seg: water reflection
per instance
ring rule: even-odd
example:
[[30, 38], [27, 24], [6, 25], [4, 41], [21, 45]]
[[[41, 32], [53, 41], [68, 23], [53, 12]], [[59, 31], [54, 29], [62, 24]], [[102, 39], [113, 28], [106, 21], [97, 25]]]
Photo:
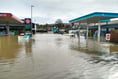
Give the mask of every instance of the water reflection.
[[118, 45], [110, 45], [109, 49], [110, 47], [110, 53], [114, 53], [118, 54]]
[[28, 57], [31, 56], [32, 56], [32, 51], [33, 53], [32, 48], [34, 47], [32, 47], [35, 42], [35, 39], [30, 38], [32, 39], [29, 39], [25, 40], [27, 39], [18, 40], [18, 44], [22, 46], [22, 50], [25, 50], [25, 52]]
[[89, 39], [88, 40], [88, 44], [87, 41], [83, 38], [82, 37], [80, 41], [77, 40], [79, 39], [74, 39], [74, 42], [70, 43], [70, 48], [73, 50], [79, 51], [81, 53], [85, 53], [90, 55], [92, 57], [87, 61], [92, 61], [94, 63], [107, 62], [108, 63], [112, 62], [113, 63], [118, 63], [118, 45], [110, 43], [104, 42], [99, 42]]
[[83, 39], [80, 41], [77, 40], [79, 39], [74, 39], [70, 44], [70, 48], [74, 50], [80, 51], [88, 54], [94, 54], [101, 55], [102, 51], [103, 50], [99, 49], [103, 47], [99, 47], [101, 46], [95, 41], [89, 40], [89, 42], [87, 44], [86, 41], [87, 40]]
[[0, 60], [10, 59], [14, 59], [18, 57], [19, 57], [19, 56], [22, 51], [26, 51], [25, 52], [27, 56], [31, 56], [32, 50], [32, 46], [35, 41], [36, 40], [32, 39], [26, 41], [24, 40], [20, 41], [18, 40], [18, 36], [10, 36], [6, 37], [2, 36], [4, 37], [0, 37]]
[[89, 39], [87, 40], [82, 37], [81, 36], [81, 40], [79, 42], [78, 39], [71, 40], [74, 41], [70, 43], [70, 48], [75, 50], [82, 51], [86, 53], [90, 53], [97, 54], [99, 53], [101, 55], [102, 54], [106, 55], [105, 54], [107, 55], [114, 54], [118, 53], [118, 45], [105, 42], [98, 42], [91, 39]]
[[[117, 79], [118, 65], [117, 60], [114, 59], [118, 57], [113, 57], [115, 56], [109, 53], [110, 52], [117, 52], [117, 50], [113, 48], [117, 48], [117, 46], [111, 44], [101, 43], [100, 44], [94, 41], [90, 40], [89, 39], [88, 46], [89, 47], [86, 47], [86, 43], [83, 39], [81, 43], [81, 46], [79, 46], [78, 41], [78, 39], [74, 38], [70, 38], [66, 36], [61, 35], [45, 34], [37, 34], [33, 39], [25, 41], [26, 40], [18, 41], [17, 37], [10, 37], [9, 41], [3, 38], [2, 39], [6, 40], [7, 44], [10, 42], [13, 42], [14, 44], [10, 43], [13, 44], [9, 46], [5, 49], [9, 49], [10, 46], [15, 47], [10, 49], [15, 50], [17, 51], [12, 54], [15, 54], [15, 56], [8, 60], [14, 59], [13, 62], [15, 64], [11, 64], [4, 62], [1, 65], [1, 59], [0, 62], [0, 79]], [[5, 51], [6, 50], [2, 50], [3, 53], [2, 54], [0, 49], [1, 57], [8, 58], [3, 55], [2, 55]], [[0, 44], [2, 47], [3, 42], [2, 44]]]
[[0, 37], [0, 59], [12, 59], [17, 57], [19, 50], [21, 47], [21, 45], [19, 45], [17, 40], [18, 40], [16, 36], [12, 36], [14, 37], [11, 36], [9, 37]]

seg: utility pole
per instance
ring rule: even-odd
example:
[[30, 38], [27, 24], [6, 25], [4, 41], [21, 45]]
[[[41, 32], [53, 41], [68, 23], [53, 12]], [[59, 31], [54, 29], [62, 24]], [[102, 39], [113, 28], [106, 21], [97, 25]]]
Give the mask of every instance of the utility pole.
[[34, 6], [32, 4], [31, 6], [31, 29], [32, 27], [33, 18], [32, 15], [33, 12], [32, 11]]

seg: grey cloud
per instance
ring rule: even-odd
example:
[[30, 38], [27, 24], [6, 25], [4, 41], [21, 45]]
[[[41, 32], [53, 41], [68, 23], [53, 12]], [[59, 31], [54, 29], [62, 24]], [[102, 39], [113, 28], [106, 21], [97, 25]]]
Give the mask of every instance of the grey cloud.
[[65, 21], [63, 22], [68, 22], [68, 20], [78, 17], [88, 14], [88, 13], [101, 11], [102, 12], [118, 12], [117, 7], [118, 0], [80, 0], [82, 1], [78, 0], [2, 0], [0, 4], [1, 8], [2, 8], [1, 11], [4, 11], [11, 12], [17, 16], [24, 17], [30, 17], [30, 11], [31, 5], [33, 5], [36, 7], [33, 7], [33, 15], [34, 19], [37, 19], [35, 20], [40, 22], [38, 23], [49, 23], [47, 22], [51, 23], [54, 23], [55, 20], [59, 18], [63, 19]]

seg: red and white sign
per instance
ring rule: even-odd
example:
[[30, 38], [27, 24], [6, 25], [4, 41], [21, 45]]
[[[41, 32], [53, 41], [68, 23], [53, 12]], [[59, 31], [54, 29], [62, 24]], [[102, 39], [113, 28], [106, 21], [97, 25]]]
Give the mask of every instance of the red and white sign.
[[27, 24], [30, 24], [31, 21], [28, 19], [26, 21]]
[[30, 18], [26, 18], [25, 20], [25, 24], [31, 24], [31, 19]]
[[13, 16], [9, 13], [0, 13], [0, 17], [10, 17]]
[[110, 40], [111, 34], [106, 34], [106, 40]]

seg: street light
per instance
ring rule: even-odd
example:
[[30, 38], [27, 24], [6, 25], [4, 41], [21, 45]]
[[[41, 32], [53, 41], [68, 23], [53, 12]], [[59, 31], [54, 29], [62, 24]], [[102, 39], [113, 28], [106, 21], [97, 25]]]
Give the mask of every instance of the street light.
[[32, 20], [33, 22], [32, 17], [32, 10], [34, 6], [32, 4], [31, 7], [31, 29], [32, 27]]

